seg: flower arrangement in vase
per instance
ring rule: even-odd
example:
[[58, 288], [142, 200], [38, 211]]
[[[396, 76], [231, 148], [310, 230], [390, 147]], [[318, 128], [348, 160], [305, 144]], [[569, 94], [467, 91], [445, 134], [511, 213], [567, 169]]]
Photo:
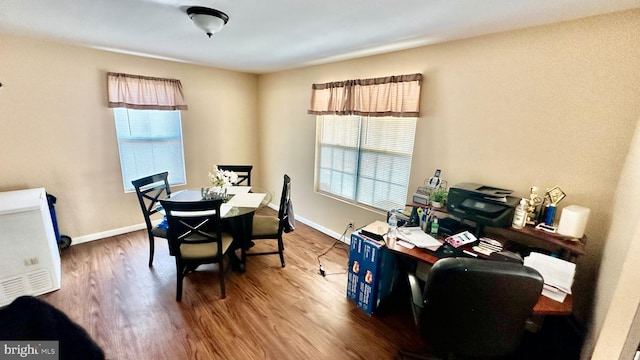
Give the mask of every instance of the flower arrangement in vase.
[[208, 176], [213, 186], [212, 188], [203, 188], [203, 197], [212, 198], [219, 198], [226, 199], [228, 187], [234, 185], [238, 180], [238, 176], [234, 171], [220, 170], [215, 164], [213, 167], [213, 171], [209, 172]]

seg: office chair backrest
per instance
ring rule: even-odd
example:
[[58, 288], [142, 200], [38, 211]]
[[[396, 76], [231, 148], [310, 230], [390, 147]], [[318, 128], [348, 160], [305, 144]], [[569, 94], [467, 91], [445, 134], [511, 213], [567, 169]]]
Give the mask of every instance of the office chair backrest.
[[424, 291], [424, 306], [420, 318], [420, 327], [423, 334], [439, 353], [450, 353], [466, 356], [498, 356], [510, 354], [517, 349], [524, 331], [526, 319], [532, 314], [533, 307], [539, 299], [543, 284], [543, 278], [536, 270], [519, 264], [478, 259], [460, 258], [444, 258], [435, 263], [429, 274]]
[[218, 169], [225, 171], [231, 171], [235, 172], [238, 176], [238, 182], [234, 185], [242, 185], [251, 186], [251, 173], [253, 166], [251, 165], [217, 165]]

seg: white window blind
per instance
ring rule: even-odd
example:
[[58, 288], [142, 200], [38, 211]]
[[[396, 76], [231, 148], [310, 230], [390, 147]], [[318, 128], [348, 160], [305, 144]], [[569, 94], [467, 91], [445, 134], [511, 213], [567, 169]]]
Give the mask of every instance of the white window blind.
[[334, 115], [317, 116], [318, 129], [317, 150], [316, 187], [318, 191], [339, 197], [344, 200], [383, 210], [395, 208], [403, 208], [406, 202], [417, 118], [378, 117], [345, 116]]
[[114, 108], [114, 113], [122, 173], [123, 182], [125, 191], [135, 191], [131, 181], [138, 178], [165, 171], [169, 172], [169, 184], [174, 185], [186, 184], [183, 150], [181, 119], [180, 111], [138, 110], [122, 108]]

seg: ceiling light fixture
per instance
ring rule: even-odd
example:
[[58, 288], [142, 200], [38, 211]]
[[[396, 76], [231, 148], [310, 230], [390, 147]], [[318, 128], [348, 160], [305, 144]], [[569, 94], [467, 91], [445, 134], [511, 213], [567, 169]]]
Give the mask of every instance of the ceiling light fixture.
[[205, 31], [208, 36], [211, 37], [213, 33], [220, 31], [224, 25], [228, 22], [229, 18], [227, 14], [217, 10], [209, 8], [197, 6], [187, 8], [187, 13], [189, 16], [198, 27]]

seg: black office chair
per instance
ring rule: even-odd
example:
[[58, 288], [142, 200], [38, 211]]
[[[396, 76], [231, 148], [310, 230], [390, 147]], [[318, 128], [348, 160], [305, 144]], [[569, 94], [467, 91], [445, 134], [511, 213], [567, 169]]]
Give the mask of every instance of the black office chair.
[[235, 172], [238, 176], [238, 182], [234, 185], [242, 185], [251, 186], [251, 173], [253, 166], [251, 165], [217, 165], [218, 169], [225, 171], [231, 171]]
[[176, 264], [177, 284], [176, 301], [181, 301], [184, 276], [189, 272], [194, 271], [200, 265], [213, 263], [218, 264], [219, 279], [222, 298], [226, 298], [224, 278], [226, 270], [224, 262], [224, 257], [230, 249], [233, 241], [232, 235], [221, 231], [221, 224], [220, 209], [223, 199], [191, 201], [175, 201], [169, 199], [160, 201], [166, 212], [169, 227], [167, 233], [172, 255], [175, 257]]
[[[445, 359], [463, 357], [500, 357], [513, 354], [517, 349], [525, 330], [525, 324], [541, 294], [544, 278], [534, 269], [516, 263], [465, 258], [447, 258], [436, 261], [429, 274], [422, 293], [415, 278], [410, 279], [413, 303], [418, 309], [418, 324], [422, 335], [432, 347], [435, 355]], [[433, 359], [438, 357], [419, 355], [400, 351], [396, 359], [418, 358], [423, 359]]]
[[255, 256], [262, 255], [279, 254], [282, 267], [285, 267], [283, 235], [284, 232], [290, 232], [294, 230], [295, 224], [291, 199], [291, 180], [289, 176], [285, 174], [283, 184], [281, 198], [279, 206], [278, 216], [254, 215], [253, 219], [251, 240], [277, 240], [277, 245], [278, 249], [275, 251], [264, 251], [260, 252], [253, 250], [249, 250], [245, 256]]
[[154, 237], [167, 238], [166, 230], [162, 229], [157, 226], [153, 226], [151, 222], [150, 216], [158, 212], [157, 206], [159, 200], [170, 195], [171, 191], [168, 181], [168, 172], [159, 173], [131, 181], [134, 187], [143, 213], [149, 239], [150, 250], [149, 261], [149, 267], [153, 265], [154, 251]]
[[[64, 312], [45, 301], [32, 296], [20, 296], [7, 306], [0, 309], [0, 338], [5, 343], [9, 341], [28, 341], [32, 344], [41, 341], [56, 341], [59, 353], [54, 358], [68, 359], [99, 360], [105, 359], [105, 353], [96, 342], [82, 326], [69, 318]], [[23, 352], [25, 358], [30, 358], [30, 353]], [[5, 358], [19, 358], [15, 356], [9, 355]], [[46, 358], [50, 357], [42, 355]]]

